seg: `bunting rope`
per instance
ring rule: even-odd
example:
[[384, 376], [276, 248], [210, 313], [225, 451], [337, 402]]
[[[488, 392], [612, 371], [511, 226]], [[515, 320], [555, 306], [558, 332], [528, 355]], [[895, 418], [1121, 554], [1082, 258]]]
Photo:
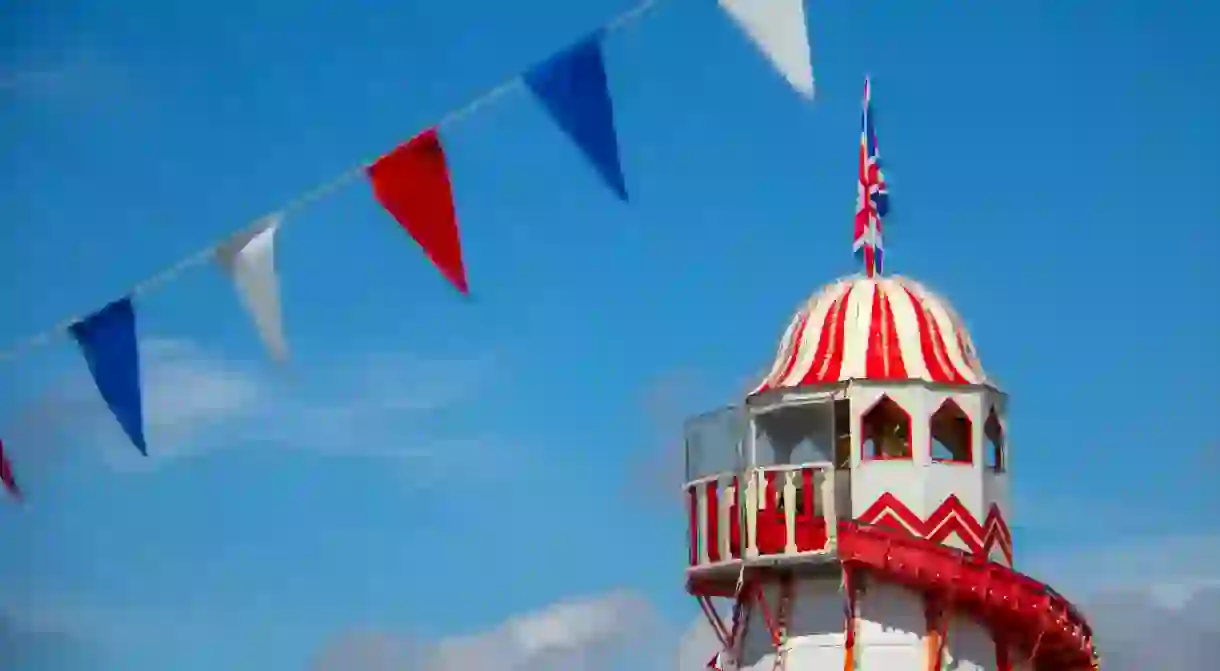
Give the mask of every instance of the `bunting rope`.
[[[123, 295], [134, 297], [143, 295], [177, 278], [185, 272], [214, 259], [218, 251], [232, 240], [257, 233], [265, 227], [269, 219], [278, 218], [279, 228], [288, 223], [287, 215], [300, 210], [330, 195], [360, 177], [372, 166], [392, 153], [388, 152], [372, 160], [352, 167], [307, 191], [301, 193], [273, 211], [253, 220], [239, 230], [185, 256], [175, 263], [137, 283]], [[526, 73], [519, 73], [444, 114], [433, 126], [437, 128], [453, 125], [522, 86]], [[0, 352], [0, 361], [12, 361], [28, 351], [46, 344], [54, 337], [67, 332], [73, 324], [83, 321], [92, 313], [85, 313], [65, 319], [42, 331], [22, 339]], [[659, 0], [644, 0], [635, 6], [617, 15], [600, 30], [607, 33], [620, 30], [654, 9]]]
[[[442, 275], [464, 295], [469, 295], [451, 176], [440, 132], [517, 89], [526, 89], [604, 182], [624, 202], [628, 200], [603, 47], [604, 38], [647, 14], [660, 0], [643, 0], [565, 48], [442, 115], [438, 121], [374, 160], [359, 164], [310, 189], [231, 234], [192, 253], [131, 287], [128, 292], [88, 314], [73, 316], [0, 352], [0, 361], [9, 361], [65, 332], [77, 343], [100, 395], [134, 446], [147, 456], [137, 320], [136, 299], [211, 260], [228, 275], [271, 357], [282, 362], [288, 356], [275, 260], [275, 236], [294, 213], [364, 176], [380, 206], [411, 236]], [[803, 0], [718, 0], [718, 4], [798, 93], [811, 100], [814, 88]], [[0, 483], [15, 497], [20, 496], [9, 460], [0, 443]]]

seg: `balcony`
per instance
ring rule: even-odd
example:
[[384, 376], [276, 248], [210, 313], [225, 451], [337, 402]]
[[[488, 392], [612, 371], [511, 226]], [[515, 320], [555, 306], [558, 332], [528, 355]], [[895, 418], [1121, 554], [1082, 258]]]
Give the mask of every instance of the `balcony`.
[[819, 566], [834, 561], [838, 518], [851, 515], [850, 466], [850, 429], [848, 401], [833, 392], [824, 392], [765, 407], [732, 406], [692, 418], [685, 425], [686, 483], [684, 487], [688, 518], [688, 579], [719, 582], [736, 579], [742, 568], [760, 566]]
[[769, 466], [751, 470], [742, 489], [739, 474], [725, 473], [692, 481], [686, 485], [689, 538], [688, 572], [703, 578], [719, 572], [734, 573], [744, 566], [806, 563], [814, 565], [833, 561], [835, 552], [834, 539], [839, 510], [850, 513], [849, 471], [834, 471], [829, 463]]

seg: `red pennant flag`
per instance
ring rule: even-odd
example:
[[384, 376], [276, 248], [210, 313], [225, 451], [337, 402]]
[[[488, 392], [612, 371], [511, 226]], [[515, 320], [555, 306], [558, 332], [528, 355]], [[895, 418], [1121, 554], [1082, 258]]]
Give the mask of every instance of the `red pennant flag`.
[[445, 277], [464, 294], [468, 292], [450, 180], [443, 148], [436, 127], [421, 133], [374, 163], [367, 171], [376, 199], [417, 242]]
[[12, 496], [18, 500], [21, 500], [22, 496], [12, 471], [11, 466], [4, 452], [4, 448], [3, 441], [0, 441], [0, 481]]

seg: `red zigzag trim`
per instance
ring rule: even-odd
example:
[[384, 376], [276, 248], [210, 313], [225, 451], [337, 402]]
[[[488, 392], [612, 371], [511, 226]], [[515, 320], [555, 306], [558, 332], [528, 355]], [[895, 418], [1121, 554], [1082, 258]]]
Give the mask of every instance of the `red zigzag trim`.
[[987, 558], [992, 548], [998, 545], [1007, 562], [1011, 567], [1013, 554], [1011, 533], [997, 505], [992, 504], [984, 521], [981, 525], [956, 496], [951, 494], [930, 516], [926, 521], [922, 520], [894, 495], [886, 491], [857, 519], [861, 522], [909, 533], [933, 542], [942, 543], [952, 534], [956, 535], [974, 555]]

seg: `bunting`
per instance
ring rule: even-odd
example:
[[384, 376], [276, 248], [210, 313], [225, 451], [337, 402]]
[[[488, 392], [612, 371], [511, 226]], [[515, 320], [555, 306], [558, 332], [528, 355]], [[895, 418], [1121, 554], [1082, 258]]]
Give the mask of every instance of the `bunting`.
[[463, 294], [469, 293], [463, 260], [450, 178], [445, 156], [437, 128], [430, 128], [375, 162], [366, 170], [376, 198], [385, 210], [413, 237], [444, 276]]
[[[0, 360], [11, 359], [66, 332], [83, 354], [96, 389], [128, 438], [142, 454], [147, 454], [134, 298], [209, 260], [220, 268], [233, 285], [269, 356], [280, 361], [288, 359], [276, 258], [276, 241], [289, 213], [317, 201], [362, 176], [368, 180], [375, 200], [416, 242], [446, 280], [464, 294], [469, 292], [451, 176], [441, 132], [509, 91], [523, 89], [537, 102], [619, 200], [629, 200], [604, 52], [605, 37], [645, 15], [657, 2], [645, 0], [565, 49], [443, 116], [438, 122], [380, 158], [344, 172], [228, 236], [176, 262], [91, 314], [75, 317], [0, 352]], [[813, 80], [802, 0], [719, 0], [721, 7], [741, 27], [796, 90], [807, 97], [813, 96]], [[0, 478], [8, 492], [20, 494], [0, 443]]]
[[593, 166], [605, 183], [625, 202], [628, 198], [619, 155], [612, 104], [601, 45], [602, 32], [598, 32], [538, 65], [524, 75], [527, 86], [561, 129], [577, 146]]
[[4, 443], [0, 439], [0, 482], [13, 498], [19, 501], [22, 499], [22, 495], [12, 470], [11, 464], [5, 452]]
[[127, 436], [142, 454], [148, 455], [144, 434], [139, 361], [134, 307], [130, 297], [125, 297], [107, 305], [100, 310], [69, 327], [73, 337], [79, 345], [98, 391]]
[[719, 0], [719, 5], [753, 42], [797, 93], [809, 100], [814, 97], [815, 88], [808, 33], [803, 0]]
[[275, 234], [282, 220], [282, 215], [278, 213], [263, 218], [252, 227], [239, 233], [216, 249], [215, 260], [232, 280], [246, 309], [254, 322], [260, 337], [273, 359], [280, 361], [287, 359], [287, 347], [283, 331], [278, 277], [276, 273], [274, 252]]

